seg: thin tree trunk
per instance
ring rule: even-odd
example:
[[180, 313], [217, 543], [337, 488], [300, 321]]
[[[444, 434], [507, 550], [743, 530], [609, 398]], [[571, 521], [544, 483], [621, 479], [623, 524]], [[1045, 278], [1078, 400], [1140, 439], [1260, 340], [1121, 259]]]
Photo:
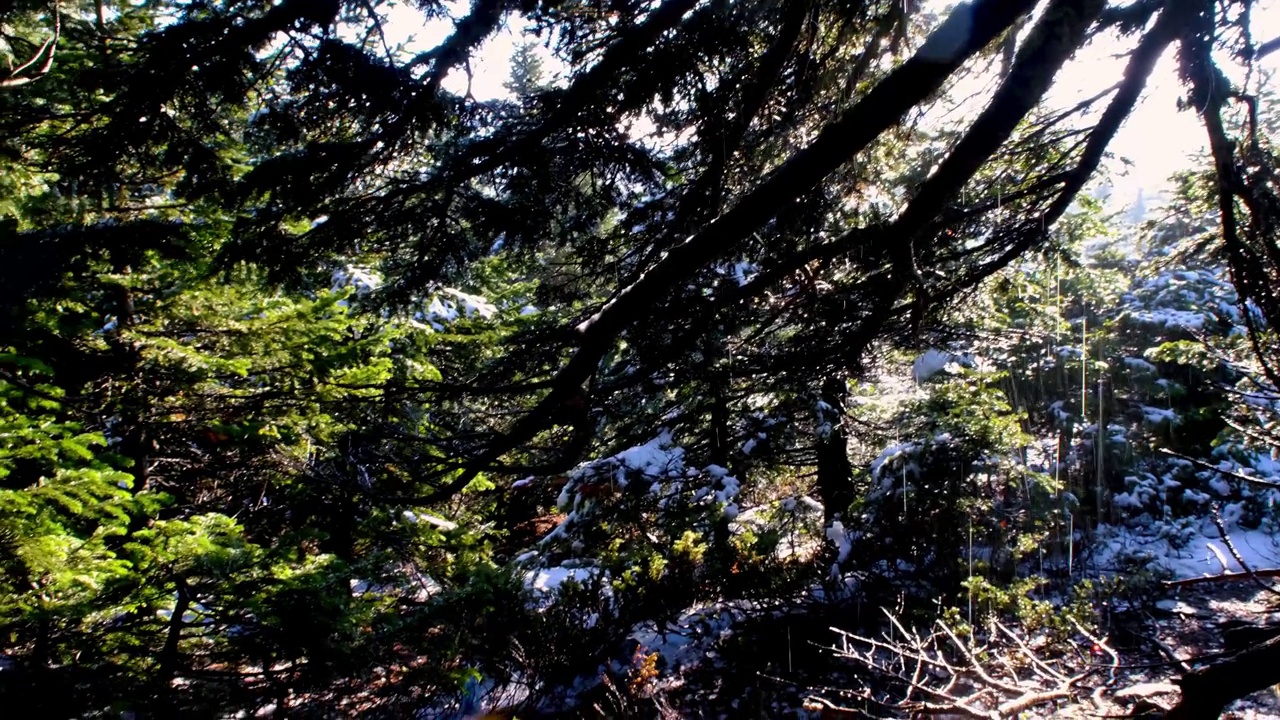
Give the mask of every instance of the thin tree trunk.
[[831, 377], [824, 382], [820, 398], [830, 409], [817, 412], [820, 430], [816, 439], [817, 447], [817, 482], [824, 508], [824, 527], [828, 527], [847, 511], [855, 498], [852, 468], [848, 455], [848, 437], [842, 422], [844, 383], [837, 378]]
[[158, 657], [159, 666], [156, 677], [156, 701], [155, 716], [160, 717], [172, 717], [176, 715], [178, 704], [173, 682], [178, 673], [180, 658], [180, 645], [185, 615], [190, 608], [192, 600], [189, 587], [182, 577], [175, 580], [176, 596], [173, 610], [169, 620], [165, 642]]

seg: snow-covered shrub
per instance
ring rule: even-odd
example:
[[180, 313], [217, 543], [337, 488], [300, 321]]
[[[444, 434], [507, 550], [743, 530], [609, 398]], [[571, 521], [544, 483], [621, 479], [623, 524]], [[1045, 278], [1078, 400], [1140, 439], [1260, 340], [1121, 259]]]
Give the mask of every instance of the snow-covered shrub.
[[557, 502], [565, 518], [545, 537], [525, 562], [542, 567], [565, 565], [594, 568], [605, 574], [621, 615], [630, 618], [650, 617], [719, 595], [741, 553], [730, 541], [730, 524], [739, 514], [739, 480], [718, 465], [695, 466], [688, 461], [685, 449], [675, 443], [670, 432], [662, 431], [648, 442], [580, 465], [569, 474]]
[[1207, 461], [1198, 467], [1195, 473], [1203, 493], [1209, 497], [1208, 502], [1218, 506], [1223, 519], [1228, 525], [1251, 529], [1263, 526], [1280, 526], [1280, 464], [1273, 458], [1274, 448], [1262, 450], [1246, 438], [1229, 437], [1216, 447]]
[[784, 498], [749, 510], [739, 515], [731, 524], [731, 542], [740, 553], [759, 563], [801, 561], [811, 559], [822, 549], [824, 533], [822, 525], [824, 508], [822, 504], [808, 496]]
[[1021, 429], [1018, 417], [998, 388], [1000, 373], [955, 368], [945, 381], [930, 383], [927, 396], [910, 407], [902, 419], [908, 437], [885, 447], [869, 467], [871, 488], [862, 507], [861, 521], [852, 535], [849, 563], [876, 576], [891, 577], [916, 585], [927, 596], [957, 593], [970, 571], [1008, 580], [1012, 577], [1017, 559], [1036, 546], [1022, 538], [1039, 536], [1052, 493], [1048, 477], [1028, 469], [1022, 462], [1022, 452], [1032, 441]]

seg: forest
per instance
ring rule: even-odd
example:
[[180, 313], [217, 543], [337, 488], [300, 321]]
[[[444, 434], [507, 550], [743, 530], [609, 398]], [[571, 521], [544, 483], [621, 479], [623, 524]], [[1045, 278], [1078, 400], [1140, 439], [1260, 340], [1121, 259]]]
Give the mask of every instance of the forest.
[[[916, 718], [1280, 718], [1280, 108], [1266, 59], [1280, 47], [1255, 0], [0, 0], [0, 716], [19, 718]], [[1126, 171], [1123, 132], [1162, 133], [1138, 108], [1156, 83], [1179, 89], [1163, 115], [1193, 120], [1200, 152], [1136, 200], [1113, 190]], [[512, 52], [494, 56], [497, 37], [515, 38]]]

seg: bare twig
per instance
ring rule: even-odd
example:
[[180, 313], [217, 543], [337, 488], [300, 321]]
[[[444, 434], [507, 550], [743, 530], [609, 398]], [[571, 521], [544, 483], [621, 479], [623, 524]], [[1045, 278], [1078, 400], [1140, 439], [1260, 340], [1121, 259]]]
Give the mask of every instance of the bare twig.
[[[1043, 657], [1013, 629], [996, 621], [985, 639], [971, 644], [940, 619], [934, 623], [935, 631], [926, 636], [906, 628], [896, 615], [886, 610], [890, 631], [879, 640], [832, 628], [842, 639], [834, 654], [857, 662], [898, 689], [887, 696], [882, 686], [840, 691], [839, 697], [857, 697], [893, 712], [913, 716], [949, 714], [991, 720], [1014, 717], [1036, 706], [1069, 699], [1079, 693], [1081, 683], [1097, 670], [1083, 654], [1073, 668]], [[863, 717], [866, 713], [817, 696], [821, 689], [809, 688], [810, 696], [806, 701], [809, 708], [838, 718], [852, 711]], [[1104, 642], [1077, 625], [1082, 636], [1111, 656], [1110, 670], [1114, 679], [1120, 657]], [[1095, 699], [1111, 683], [1094, 691]]]
[[1166, 581], [1161, 582], [1163, 586], [1171, 588], [1182, 587], [1206, 583], [1227, 582], [1250, 580], [1254, 577], [1265, 578], [1280, 577], [1280, 568], [1270, 568], [1246, 572], [1232, 572]]
[[969, 648], [946, 624], [939, 619], [936, 624], [941, 628], [966, 660], [979, 678], [989, 685], [1010, 692], [1018, 692], [1022, 689], [1015, 684], [1006, 683], [993, 677], [988, 673]]
[[1176, 654], [1167, 644], [1154, 635], [1139, 635], [1149, 641], [1159, 649], [1171, 662], [1175, 664], [1184, 672], [1190, 672], [1191, 666], [1188, 662], [1181, 659]]
[[1042, 677], [1060, 682], [1068, 679], [1062, 674], [1038, 658], [1021, 638], [997, 620], [994, 624], [998, 630], [1017, 645], [1023, 655], [1032, 663], [1032, 667], [1042, 671]]
[[1098, 638], [1088, 631], [1082, 625], [1072, 618], [1069, 618], [1072, 624], [1080, 634], [1092, 643], [1097, 648], [1101, 650], [1112, 658], [1112, 663], [1109, 669], [1109, 676], [1107, 684], [1109, 686], [1115, 683], [1117, 673], [1120, 663], [1119, 654], [1108, 645], [1105, 638]]

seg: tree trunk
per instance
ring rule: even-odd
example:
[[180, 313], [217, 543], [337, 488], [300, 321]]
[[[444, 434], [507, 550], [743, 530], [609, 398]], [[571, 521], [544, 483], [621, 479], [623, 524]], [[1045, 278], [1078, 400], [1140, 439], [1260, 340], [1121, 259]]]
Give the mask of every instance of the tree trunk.
[[836, 378], [829, 378], [824, 382], [820, 399], [831, 409], [818, 411], [818, 419], [820, 426], [816, 441], [818, 490], [824, 506], [824, 527], [828, 527], [848, 510], [855, 497], [852, 468], [848, 457], [847, 434], [842, 423], [844, 382]]
[[165, 642], [160, 652], [158, 660], [159, 666], [156, 677], [156, 698], [155, 717], [171, 717], [178, 711], [176, 695], [172, 680], [177, 676], [180, 659], [180, 643], [184, 623], [183, 619], [190, 607], [192, 600], [189, 588], [184, 579], [180, 577], [175, 580], [176, 596], [173, 610], [169, 620]]
[[1176, 683], [1182, 687], [1182, 697], [1179, 703], [1167, 713], [1166, 720], [1212, 720], [1218, 718], [1229, 704], [1235, 700], [1280, 683], [1280, 637], [1276, 637], [1216, 663], [1196, 669], [1186, 674]]

